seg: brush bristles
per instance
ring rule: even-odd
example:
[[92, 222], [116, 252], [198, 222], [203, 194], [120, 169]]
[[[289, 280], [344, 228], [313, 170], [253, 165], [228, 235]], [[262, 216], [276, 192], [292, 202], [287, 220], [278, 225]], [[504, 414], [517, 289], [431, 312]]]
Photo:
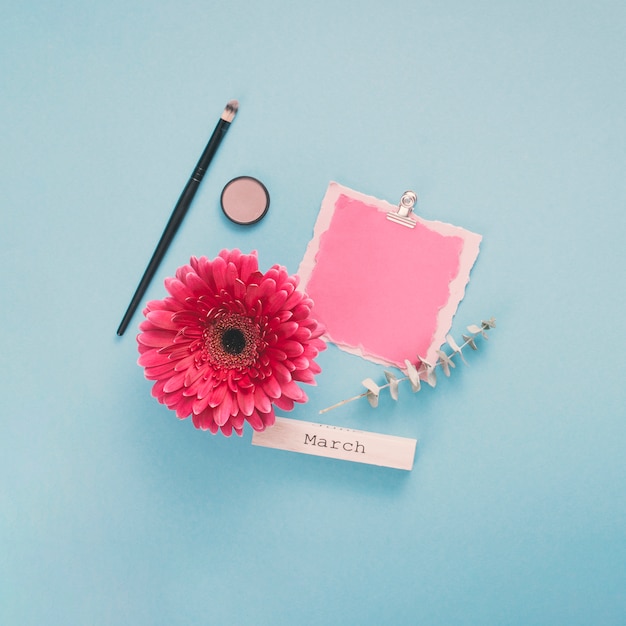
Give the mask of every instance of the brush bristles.
[[232, 122], [238, 110], [239, 104], [237, 100], [230, 100], [227, 104], [223, 113], [221, 116], [221, 119], [227, 122]]

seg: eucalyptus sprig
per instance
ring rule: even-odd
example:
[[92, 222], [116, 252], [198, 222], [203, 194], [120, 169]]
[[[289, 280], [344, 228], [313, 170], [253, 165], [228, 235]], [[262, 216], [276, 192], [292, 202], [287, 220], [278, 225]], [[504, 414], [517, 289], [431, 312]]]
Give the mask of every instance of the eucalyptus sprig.
[[436, 386], [437, 378], [435, 368], [440, 367], [446, 376], [450, 376], [451, 370], [456, 367], [454, 358], [458, 355], [461, 360], [466, 363], [462, 353], [463, 348], [469, 347], [473, 350], [479, 349], [475, 340], [479, 337], [488, 339], [487, 332], [496, 327], [495, 317], [485, 321], [481, 321], [480, 325], [471, 325], [466, 327], [470, 335], [463, 334], [463, 343], [459, 346], [450, 334], [446, 338], [446, 342], [453, 352], [448, 354], [441, 349], [437, 350], [438, 359], [434, 364], [430, 364], [418, 356], [417, 365], [405, 359], [406, 376], [400, 377], [389, 371], [384, 371], [387, 383], [380, 385], [370, 378], [366, 378], [362, 383], [366, 391], [321, 410], [320, 414], [325, 413], [353, 401], [366, 397], [371, 406], [377, 408], [381, 391], [388, 389], [392, 399], [397, 401], [399, 396], [399, 384], [405, 381], [409, 381], [411, 389], [415, 394], [421, 390], [421, 381], [423, 380], [432, 387]]

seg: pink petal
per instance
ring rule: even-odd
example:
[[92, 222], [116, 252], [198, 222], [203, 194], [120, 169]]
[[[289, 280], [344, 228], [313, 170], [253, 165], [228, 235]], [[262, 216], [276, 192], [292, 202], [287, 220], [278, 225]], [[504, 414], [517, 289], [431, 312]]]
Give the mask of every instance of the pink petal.
[[243, 300], [246, 294], [246, 286], [244, 282], [238, 278], [236, 278], [233, 284], [233, 291], [235, 298], [240, 299], [238, 300]]
[[167, 394], [180, 389], [183, 388], [183, 385], [186, 372], [179, 372], [168, 379], [164, 387], [164, 390]]
[[185, 276], [190, 272], [194, 272], [195, 270], [193, 266], [196, 260], [194, 257], [191, 257], [191, 263], [179, 267], [176, 271], [175, 275], [181, 282], [185, 283]]
[[239, 414], [235, 416], [231, 416], [230, 422], [235, 429], [238, 430], [242, 429], [243, 426], [245, 422], [245, 417], [243, 414], [239, 413]]
[[198, 328], [200, 324], [204, 317], [198, 311], [184, 310], [173, 313], [172, 317], [172, 321], [176, 323], [177, 327], [192, 326]]
[[203, 369], [190, 368], [186, 371], [186, 375], [183, 383], [185, 387], [189, 389], [193, 385], [197, 393], [197, 385], [194, 385], [203, 375], [204, 372]]
[[309, 367], [310, 371], [315, 374], [319, 374], [322, 371], [320, 365], [313, 361], [311, 361]]
[[302, 344], [298, 342], [289, 340], [285, 340], [279, 344], [281, 349], [286, 353], [289, 358], [294, 357], [301, 356], [304, 352], [304, 348]]
[[269, 347], [265, 350], [265, 354], [273, 361], [283, 361], [287, 359], [287, 354], [283, 351], [277, 348], [273, 347]]
[[215, 282], [213, 277], [212, 264], [206, 257], [201, 257], [198, 261], [196, 270], [199, 276], [206, 284], [206, 293], [215, 293]]
[[226, 423], [220, 426], [221, 431], [224, 436], [229, 437], [232, 435], [232, 429], [233, 431], [232, 424], [229, 422]]
[[[326, 331], [325, 327], [321, 324], [318, 324], [312, 329], [311, 334], [312, 332], [311, 338], [314, 339], [320, 338]], [[325, 346], [326, 345], [324, 341], [320, 339], [324, 345]]]
[[311, 371], [307, 369], [308, 370], [297, 370], [292, 373], [293, 380], [310, 384], [315, 385], [316, 383], [314, 375]]
[[215, 380], [212, 375], [205, 374], [207, 377], [197, 383], [196, 388], [196, 394], [197, 398], [202, 399], [208, 396], [213, 388], [217, 384]]
[[[295, 369], [300, 370], [308, 369], [310, 362], [308, 358], [304, 355], [300, 355], [302, 356], [292, 358], [291, 361], [294, 365]], [[306, 354], [306, 349], [305, 352]]]
[[302, 401], [306, 396], [305, 392], [299, 387], [295, 381], [290, 382], [282, 385], [281, 388], [284, 395], [296, 401]]
[[264, 413], [259, 412], [265, 426], [265, 427], [269, 427], [274, 425], [275, 421], [275, 414], [273, 408], [269, 411], [270, 412]]
[[183, 389], [181, 388], [169, 393], [166, 392], [163, 396], [163, 402], [168, 408], [172, 410], [176, 410], [176, 408], [182, 401], [187, 399], [183, 395]]
[[164, 396], [163, 387], [166, 381], [160, 380], [155, 382], [151, 390], [151, 395], [156, 398], [160, 403], [164, 404]]
[[281, 386], [275, 377], [271, 376], [262, 381], [262, 388], [269, 398], [274, 399], [280, 397], [281, 393], [282, 393]]
[[226, 268], [226, 278], [227, 288], [232, 287], [235, 282], [238, 278], [238, 271], [236, 266], [233, 262], [228, 262]]
[[245, 299], [244, 299], [246, 307], [251, 310], [257, 305], [258, 301], [258, 296], [259, 286], [256, 284], [249, 284], [246, 289]]
[[247, 283], [250, 277], [254, 272], [258, 270], [258, 262], [256, 252], [254, 252], [248, 255], [241, 255], [239, 263], [239, 276], [241, 280]]
[[303, 297], [302, 293], [298, 291], [294, 291], [288, 298], [283, 305], [285, 309], [292, 309], [295, 305], [301, 301]]
[[215, 408], [224, 401], [224, 399], [228, 392], [228, 387], [225, 383], [221, 383], [216, 387], [211, 388], [208, 394], [208, 402], [209, 406]]
[[233, 263], [238, 269], [239, 267], [240, 260], [243, 255], [241, 251], [236, 248], [232, 249], [224, 249], [220, 251], [220, 255], [225, 259], [227, 263]]
[[219, 292], [227, 286], [226, 277], [226, 271], [227, 263], [222, 257], [217, 256], [212, 263], [212, 272], [217, 292]]
[[277, 311], [273, 314], [274, 316], [273, 320], [275, 320], [279, 324], [289, 321], [292, 317], [291, 311], [282, 309]]
[[297, 331], [292, 334], [291, 339], [299, 342], [305, 342], [310, 339], [312, 335], [312, 331], [304, 326], [299, 326]]
[[281, 397], [274, 400], [275, 405], [278, 409], [286, 411], [291, 411], [294, 407], [294, 402], [292, 399], [285, 396], [281, 396]]
[[283, 290], [279, 290], [270, 295], [265, 299], [264, 306], [264, 312], [267, 314], [271, 314], [277, 311], [282, 307], [288, 296], [287, 292]]
[[159, 349], [158, 352], [161, 355], [165, 355], [171, 360], [177, 360], [185, 358], [189, 355], [189, 343], [183, 344], [172, 344]]
[[277, 380], [281, 386], [284, 384], [288, 383], [292, 380], [292, 376], [290, 371], [283, 363], [279, 362], [274, 362], [272, 365], [272, 371]]
[[190, 292], [189, 297], [199, 297], [209, 292], [208, 287], [206, 283], [197, 273], [193, 272], [189, 272], [185, 277], [185, 282], [188, 287]]
[[257, 411], [254, 411], [250, 416], [246, 416], [246, 421], [251, 425], [254, 430], [259, 431], [264, 430], [265, 426], [263, 421]]
[[276, 292], [276, 283], [273, 279], [265, 278], [259, 285], [257, 297], [261, 300], [266, 298], [270, 296]]
[[171, 295], [171, 296], [177, 300], [181, 303], [185, 302], [187, 298], [193, 296], [193, 293], [183, 282], [176, 278], [166, 278], [164, 283], [167, 290]]
[[198, 415], [194, 414], [192, 416], [192, 420], [196, 428], [204, 430], [208, 430], [214, 434], [216, 434], [218, 430], [218, 427], [213, 418], [212, 410], [206, 410], [199, 414]]
[[257, 385], [254, 390], [254, 403], [257, 409], [262, 412], [266, 413], [271, 410], [271, 402], [270, 400], [260, 385]]
[[290, 321], [284, 322], [279, 326], [277, 333], [281, 336], [285, 338], [291, 337], [300, 327], [300, 324], [294, 321]]
[[226, 394], [223, 402], [213, 409], [213, 414], [215, 422], [220, 426], [221, 426], [227, 422], [231, 416], [231, 413], [233, 405], [233, 398], [231, 394]]
[[187, 417], [193, 413], [194, 407], [194, 397], [187, 397], [183, 394], [182, 398], [178, 401], [176, 405], [175, 410], [177, 417], [182, 419]]
[[195, 366], [195, 355], [192, 353], [186, 356], [175, 362], [175, 371], [183, 371], [187, 372], [191, 368], [195, 369], [194, 364]]
[[210, 408], [209, 405], [208, 398], [199, 398], [196, 396], [192, 396], [190, 399], [192, 403], [192, 409], [194, 414], [199, 414]]
[[254, 396], [253, 392], [244, 391], [243, 389], [239, 389], [239, 390], [235, 397], [237, 401], [239, 407], [244, 416], [248, 416], [251, 415], [255, 408]]
[[137, 337], [137, 341], [144, 346], [160, 348], [170, 344], [175, 336], [173, 332], [169, 330], [162, 330], [159, 329], [155, 330], [147, 330], [141, 333]]
[[310, 314], [310, 307], [307, 306], [301, 303], [291, 309], [293, 318], [298, 321], [308, 318]]
[[150, 380], [157, 380], [163, 378], [169, 378], [174, 371], [174, 363], [168, 361], [160, 365], [154, 366], [146, 366], [144, 370], [145, 377]]
[[146, 317], [149, 321], [153, 323], [155, 327], [162, 329], [174, 330], [178, 330], [178, 326], [172, 319], [173, 312], [164, 310], [154, 310], [148, 312]]

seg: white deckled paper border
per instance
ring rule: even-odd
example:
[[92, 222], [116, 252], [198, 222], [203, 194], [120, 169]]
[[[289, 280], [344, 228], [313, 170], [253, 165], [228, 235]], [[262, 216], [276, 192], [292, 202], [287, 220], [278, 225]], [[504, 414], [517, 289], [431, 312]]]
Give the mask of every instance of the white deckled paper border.
[[[414, 219], [428, 228], [446, 236], [457, 236], [462, 238], [464, 242], [460, 257], [459, 272], [449, 285], [449, 297], [447, 302], [437, 313], [437, 327], [426, 354], [422, 355], [406, 355], [413, 362], [419, 357], [434, 365], [437, 359], [437, 351], [443, 345], [452, 326], [452, 321], [459, 304], [464, 297], [466, 287], [469, 282], [471, 270], [478, 256], [482, 236], [460, 227], [443, 222], [423, 219], [413, 213]], [[376, 197], [367, 195], [331, 181], [325, 194], [314, 228], [313, 237], [308, 244], [297, 272], [300, 279], [298, 289], [304, 292], [315, 268], [316, 259], [319, 252], [322, 235], [329, 229], [338, 199], [342, 194], [373, 207], [384, 213], [395, 212], [398, 207]], [[329, 333], [324, 338], [333, 343], [346, 352], [353, 354], [382, 365], [398, 367], [396, 364], [367, 353], [362, 346], [354, 346], [334, 341]]]
[[277, 417], [274, 425], [264, 431], [254, 431], [252, 438], [252, 445], [284, 450], [318, 456], [410, 471], [413, 467], [417, 440], [409, 438], [358, 430], [349, 429], [287, 418]]

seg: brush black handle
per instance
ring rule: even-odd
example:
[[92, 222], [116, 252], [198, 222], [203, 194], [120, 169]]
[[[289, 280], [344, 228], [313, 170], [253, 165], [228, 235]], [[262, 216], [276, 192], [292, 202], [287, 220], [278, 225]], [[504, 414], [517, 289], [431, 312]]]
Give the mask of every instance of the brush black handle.
[[205, 148], [170, 217], [145, 271], [139, 283], [117, 331], [118, 336], [123, 335], [143, 297], [167, 250], [186, 214], [198, 188], [210, 163], [231, 123], [220, 118]]

